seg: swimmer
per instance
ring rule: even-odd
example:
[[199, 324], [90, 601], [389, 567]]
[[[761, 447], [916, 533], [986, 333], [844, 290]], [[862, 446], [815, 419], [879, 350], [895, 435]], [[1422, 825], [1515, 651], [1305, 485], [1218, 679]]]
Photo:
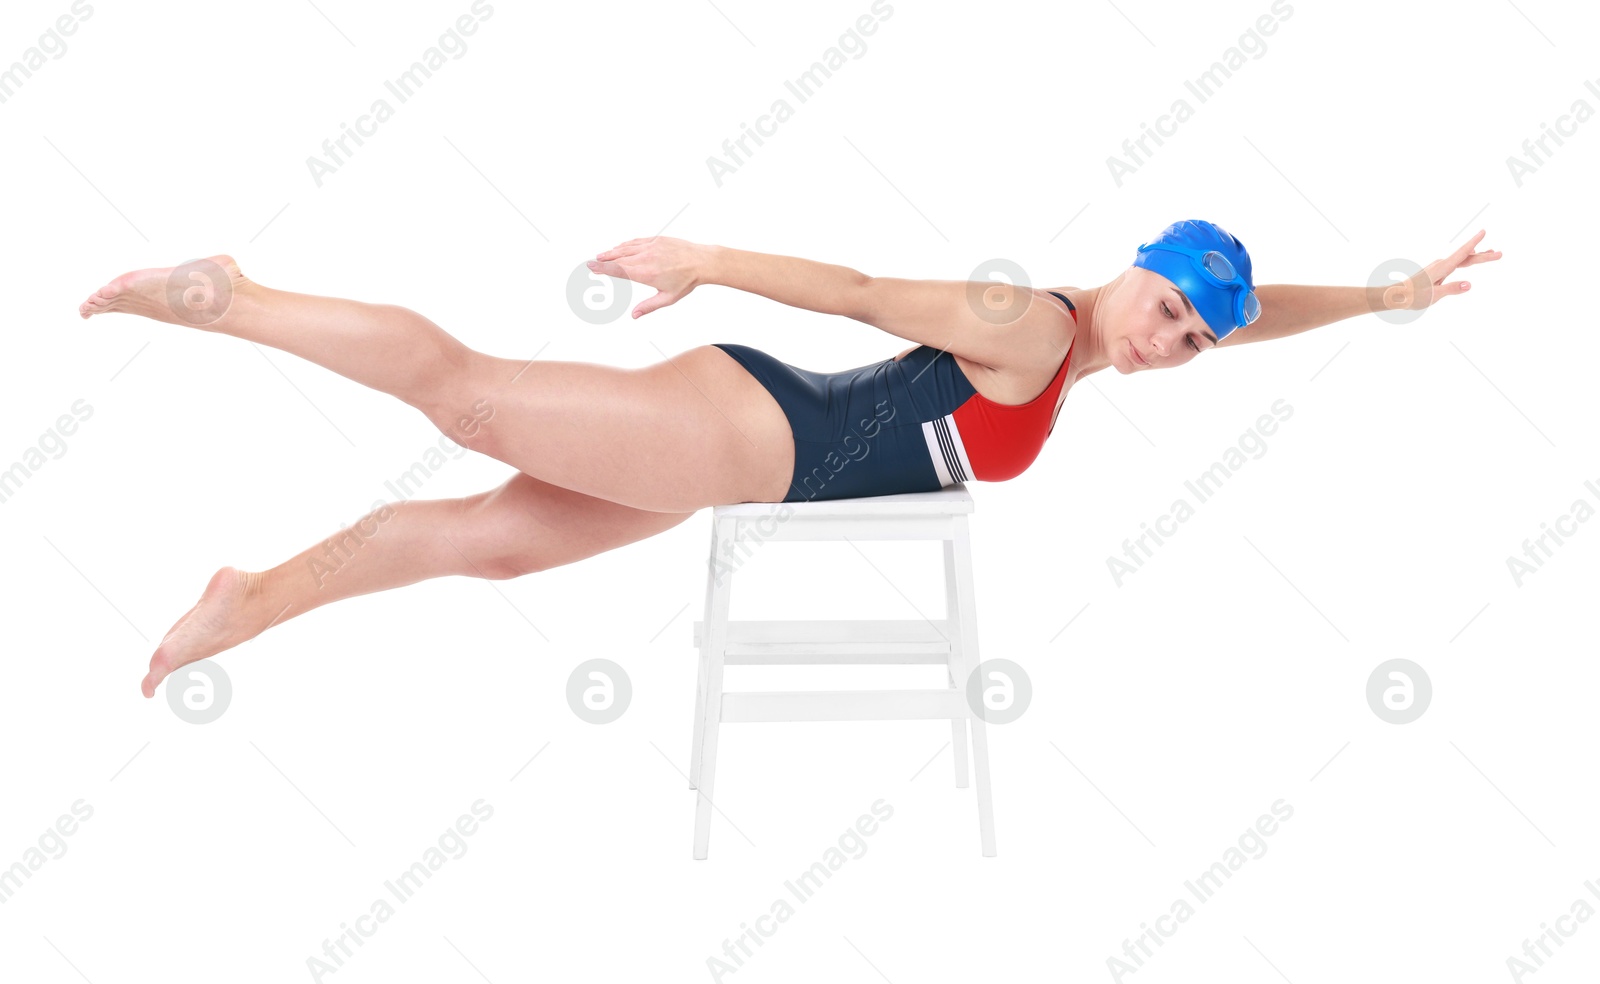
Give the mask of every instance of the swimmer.
[[453, 574], [503, 580], [559, 567], [664, 532], [708, 506], [744, 502], [787, 502], [932, 490], [970, 480], [1001, 481], [1020, 475], [1038, 455], [1075, 383], [1108, 367], [1124, 375], [1180, 366], [1217, 347], [1282, 338], [1362, 314], [1424, 308], [1469, 289], [1467, 281], [1445, 282], [1456, 269], [1501, 258], [1498, 250], [1475, 251], [1484, 230], [1407, 281], [1373, 287], [1255, 285], [1244, 244], [1212, 222], [1184, 219], [1140, 246], [1131, 265], [1099, 287], [1038, 288], [997, 283], [873, 278], [848, 267], [660, 237], [631, 240], [597, 254], [589, 269], [657, 289], [632, 310], [635, 318], [675, 303], [702, 285], [724, 285], [807, 310], [848, 317], [915, 344], [893, 358], [839, 373], [799, 369], [740, 343], [706, 344], [637, 370], [580, 362], [495, 357], [470, 349], [424, 316], [403, 307], [289, 292], [251, 282], [229, 255], [122, 274], [83, 301], [81, 317], [122, 312], [279, 348], [404, 401], [454, 441], [517, 469], [501, 486], [466, 498], [399, 501], [374, 510], [354, 528], [382, 527], [329, 576], [315, 567], [345, 530], [266, 571], [222, 567], [156, 647], [140, 687], [147, 698], [174, 669], [236, 647], [270, 627], [333, 601]]

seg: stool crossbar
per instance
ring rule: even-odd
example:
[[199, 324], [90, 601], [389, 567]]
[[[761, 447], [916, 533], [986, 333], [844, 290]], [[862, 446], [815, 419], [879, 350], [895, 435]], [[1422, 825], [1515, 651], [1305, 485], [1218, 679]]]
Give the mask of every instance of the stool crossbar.
[[[985, 723], [967, 702], [966, 683], [979, 660], [968, 518], [974, 502], [963, 484], [932, 492], [795, 503], [744, 503], [714, 507], [704, 618], [693, 623], [699, 666], [689, 785], [698, 790], [693, 857], [704, 860], [708, 854], [717, 750], [722, 723], [947, 719], [951, 722], [956, 787], [967, 788], [967, 731], [970, 723], [982, 854], [994, 857], [995, 848]], [[872, 540], [937, 540], [943, 543], [946, 614], [942, 619], [729, 620], [733, 572], [718, 559], [739, 556], [737, 543], [752, 539], [763, 541]], [[729, 692], [722, 687], [725, 665], [796, 665], [944, 664], [948, 685], [937, 689]]]

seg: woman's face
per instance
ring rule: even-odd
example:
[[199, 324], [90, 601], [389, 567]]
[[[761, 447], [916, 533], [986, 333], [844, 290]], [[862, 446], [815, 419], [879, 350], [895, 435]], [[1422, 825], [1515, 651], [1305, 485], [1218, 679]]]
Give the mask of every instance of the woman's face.
[[1129, 267], [1120, 284], [1109, 298], [1102, 299], [1098, 315], [1107, 327], [1105, 340], [1112, 365], [1122, 373], [1178, 366], [1217, 344], [1214, 333], [1180, 290], [1164, 276], [1140, 267]]

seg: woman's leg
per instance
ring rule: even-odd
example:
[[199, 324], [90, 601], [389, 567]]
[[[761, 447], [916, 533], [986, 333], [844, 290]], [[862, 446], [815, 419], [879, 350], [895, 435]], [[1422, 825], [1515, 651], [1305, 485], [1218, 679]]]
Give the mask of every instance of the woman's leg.
[[637, 509], [570, 490], [519, 473], [494, 490], [462, 499], [412, 500], [384, 505], [337, 535], [319, 542], [270, 570], [250, 573], [226, 566], [214, 574], [198, 603], [169, 630], [153, 655], [141, 690], [149, 698], [163, 679], [178, 667], [239, 645], [272, 626], [330, 602], [448, 575], [506, 579], [563, 565], [651, 536], [686, 521], [694, 512], [670, 513]]
[[782, 500], [792, 479], [793, 445], [788, 421], [772, 396], [730, 356], [713, 346], [701, 346], [650, 367], [632, 370], [581, 362], [500, 359], [471, 350], [429, 320], [405, 308], [274, 290], [245, 279], [231, 258], [220, 256], [169, 269], [136, 271], [117, 278], [83, 302], [81, 316], [120, 311], [227, 334], [282, 349], [396, 397], [423, 412], [451, 439], [550, 483], [642, 509], [681, 512], [721, 503]]

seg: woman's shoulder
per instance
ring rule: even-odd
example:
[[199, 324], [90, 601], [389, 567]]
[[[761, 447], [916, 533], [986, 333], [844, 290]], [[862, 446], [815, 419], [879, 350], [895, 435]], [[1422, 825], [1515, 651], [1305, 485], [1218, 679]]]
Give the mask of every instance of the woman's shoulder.
[[[1012, 353], [1004, 362], [984, 367], [991, 379], [989, 388], [1007, 395], [1019, 393], [1038, 393], [1048, 386], [1067, 365], [1067, 357], [1076, 338], [1078, 325], [1075, 305], [1069, 300], [1064, 303], [1056, 294], [1077, 288], [1048, 289], [1036, 288], [1037, 293], [1048, 299], [1043, 305], [1033, 305], [1012, 323]], [[1002, 397], [999, 402], [1018, 402]]]

